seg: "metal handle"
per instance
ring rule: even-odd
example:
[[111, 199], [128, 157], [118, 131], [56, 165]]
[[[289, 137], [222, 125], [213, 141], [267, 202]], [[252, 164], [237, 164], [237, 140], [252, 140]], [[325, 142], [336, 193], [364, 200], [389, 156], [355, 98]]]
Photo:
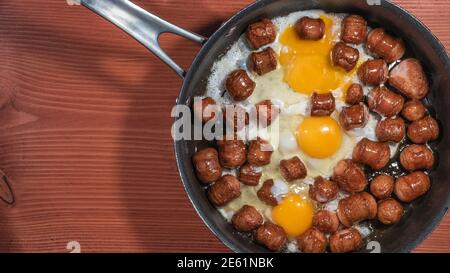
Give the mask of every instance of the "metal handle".
[[167, 32], [179, 35], [195, 42], [202, 44], [207, 40], [206, 38], [183, 29], [164, 20], [146, 11], [128, 0], [82, 0], [81, 4], [114, 24], [123, 30], [147, 48], [152, 52], [176, 72], [179, 76], [184, 77], [186, 72], [165, 53], [161, 48], [158, 42], [159, 35]]

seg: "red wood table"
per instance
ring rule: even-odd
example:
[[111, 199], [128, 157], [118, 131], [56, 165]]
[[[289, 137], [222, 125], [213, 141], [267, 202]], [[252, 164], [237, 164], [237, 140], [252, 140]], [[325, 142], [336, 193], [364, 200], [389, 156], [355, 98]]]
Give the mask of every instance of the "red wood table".
[[[83, 252], [120, 251], [145, 252], [229, 251], [206, 227], [196, 213], [188, 200], [177, 173], [170, 134], [171, 122], [170, 111], [178, 94], [181, 81], [173, 72], [143, 47], [112, 25], [83, 7], [67, 5], [64, 0], [49, 0], [35, 1], [18, 0], [14, 1], [0, 1], [0, 167], [9, 177], [17, 202], [10, 206], [0, 203], [0, 252], [69, 252], [66, 248], [69, 241], [79, 241]], [[144, 8], [197, 33], [208, 36], [228, 17], [251, 2], [247, 0], [214, 1], [210, 0], [184, 1], [178, 0], [135, 1]], [[417, 16], [450, 48], [450, 2], [446, 0], [397, 0], [399, 4]], [[164, 49], [177, 61], [187, 68], [199, 48], [196, 44], [169, 35], [162, 37]], [[450, 251], [450, 215], [416, 250], [422, 252]]]

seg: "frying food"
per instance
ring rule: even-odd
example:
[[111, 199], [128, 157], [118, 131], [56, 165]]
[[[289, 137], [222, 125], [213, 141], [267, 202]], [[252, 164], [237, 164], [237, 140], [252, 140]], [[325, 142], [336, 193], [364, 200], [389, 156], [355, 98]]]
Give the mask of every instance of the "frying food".
[[[207, 82], [205, 96], [193, 106], [195, 118], [207, 124], [214, 120], [216, 128], [227, 127], [226, 133], [207, 148], [198, 149], [192, 159], [198, 179], [205, 186], [208, 198], [235, 230], [248, 235], [258, 244], [274, 252], [341, 253], [360, 250], [370, 238], [377, 225], [394, 225], [407, 219], [405, 203], [410, 203], [426, 194], [432, 184], [430, 174], [437, 160], [433, 144], [439, 137], [440, 128], [425, 97], [431, 89], [427, 76], [419, 60], [410, 57], [401, 35], [395, 35], [388, 29], [372, 28], [361, 15], [332, 14], [321, 11], [301, 11], [282, 17], [260, 20], [249, 25], [245, 33], [213, 66]], [[205, 110], [209, 105], [219, 109], [214, 113]]]

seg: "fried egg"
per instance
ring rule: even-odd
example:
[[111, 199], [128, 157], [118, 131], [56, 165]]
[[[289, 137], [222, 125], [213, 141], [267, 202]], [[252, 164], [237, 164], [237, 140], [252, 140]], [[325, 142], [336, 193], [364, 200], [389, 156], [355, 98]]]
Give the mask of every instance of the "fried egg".
[[[268, 141], [274, 149], [270, 163], [262, 168], [262, 176], [258, 186], [248, 186], [241, 184], [241, 195], [219, 210], [226, 219], [230, 220], [234, 212], [238, 210], [244, 205], [251, 205], [258, 209], [267, 221], [271, 221], [283, 227], [293, 243], [295, 238], [311, 227], [313, 215], [318, 206], [309, 196], [308, 191], [316, 176], [322, 176], [328, 178], [332, 176], [334, 167], [340, 160], [351, 158], [353, 149], [358, 141], [365, 137], [376, 141], [375, 128], [378, 120], [371, 115], [366, 127], [345, 131], [338, 122], [339, 111], [346, 105], [344, 99], [346, 90], [351, 83], [360, 83], [356, 73], [358, 66], [370, 57], [362, 46], [357, 46], [361, 56], [357, 65], [350, 73], [332, 65], [330, 55], [334, 43], [338, 41], [341, 28], [341, 22], [346, 14], [332, 14], [317, 10], [296, 12], [286, 16], [271, 19], [278, 30], [277, 40], [270, 45], [278, 55], [279, 64], [276, 70], [261, 76], [252, 73], [247, 67], [247, 58], [251, 52], [243, 35], [213, 67], [207, 86], [207, 95], [224, 105], [237, 104], [246, 109], [263, 100], [271, 100], [281, 111], [276, 120], [263, 132], [250, 132], [249, 135], [258, 136]], [[224, 80], [229, 73], [237, 68], [247, 70], [257, 86], [247, 101], [235, 103], [225, 91]], [[300, 40], [294, 29], [295, 21], [304, 16], [325, 20], [325, 36], [319, 41]], [[332, 92], [335, 98], [336, 109], [331, 116], [321, 117], [310, 117], [310, 100], [312, 92], [323, 93]], [[289, 182], [285, 181], [279, 170], [279, 161], [298, 156], [306, 166], [307, 174], [305, 178]], [[257, 198], [257, 192], [266, 179], [273, 179], [272, 195], [277, 199], [278, 205], [274, 207], [269, 206]], [[338, 199], [327, 204], [329, 209], [335, 210], [339, 199], [346, 197], [346, 193], [340, 193]], [[392, 155], [396, 152], [397, 145], [391, 145]], [[293, 252], [297, 249], [288, 245], [288, 251]], [[369, 90], [363, 89], [366, 94]]]

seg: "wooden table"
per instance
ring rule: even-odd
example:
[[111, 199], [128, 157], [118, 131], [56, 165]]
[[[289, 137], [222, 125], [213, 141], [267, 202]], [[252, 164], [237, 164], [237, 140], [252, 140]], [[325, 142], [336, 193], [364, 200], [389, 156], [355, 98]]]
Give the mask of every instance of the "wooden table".
[[[206, 227], [196, 213], [188, 200], [177, 173], [170, 134], [171, 122], [170, 111], [178, 94], [181, 81], [172, 71], [140, 45], [109, 23], [80, 6], [68, 6], [64, 0], [17, 1], [0, 1], [0, 168], [7, 174], [16, 198], [15, 205], [0, 204], [0, 252], [70, 252], [66, 248], [69, 241], [78, 241], [83, 252], [123, 251], [144, 252], [229, 251]], [[251, 2], [247, 0], [214, 1], [210, 0], [185, 1], [179, 0], [135, 1], [144, 8], [194, 32], [208, 36], [228, 17]], [[450, 2], [446, 0], [397, 0], [398, 3], [420, 18], [450, 48]], [[186, 68], [199, 49], [198, 45], [166, 34], [162, 39], [164, 49]], [[450, 251], [450, 216], [447, 217], [429, 238], [415, 250], [422, 252]]]

